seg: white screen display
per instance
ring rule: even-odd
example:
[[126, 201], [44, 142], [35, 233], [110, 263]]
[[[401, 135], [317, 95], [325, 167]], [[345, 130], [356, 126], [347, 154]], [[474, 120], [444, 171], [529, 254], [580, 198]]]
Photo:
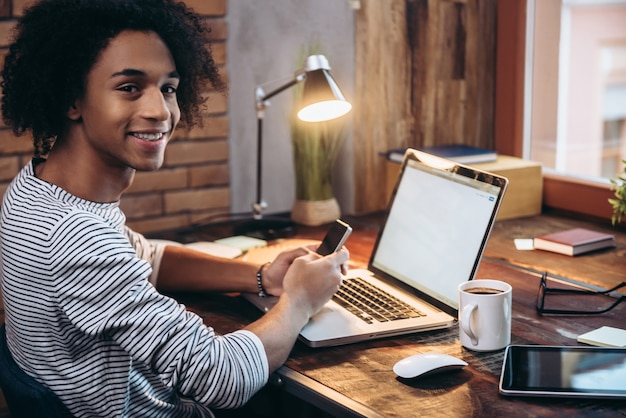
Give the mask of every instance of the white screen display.
[[457, 289], [459, 283], [470, 280], [477, 261], [477, 256], [482, 253], [481, 247], [488, 231], [500, 188], [487, 183], [452, 172], [438, 170], [414, 161], [408, 161], [396, 193], [372, 260], [374, 267], [435, 298], [458, 310]]

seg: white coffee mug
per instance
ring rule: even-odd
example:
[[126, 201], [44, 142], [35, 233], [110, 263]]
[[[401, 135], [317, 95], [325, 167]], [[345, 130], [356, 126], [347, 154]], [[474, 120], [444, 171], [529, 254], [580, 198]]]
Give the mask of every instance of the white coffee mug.
[[464, 282], [458, 286], [459, 306], [459, 328], [461, 344], [466, 348], [477, 351], [493, 351], [505, 348], [511, 341], [512, 293], [512, 287], [503, 281], [482, 279]]

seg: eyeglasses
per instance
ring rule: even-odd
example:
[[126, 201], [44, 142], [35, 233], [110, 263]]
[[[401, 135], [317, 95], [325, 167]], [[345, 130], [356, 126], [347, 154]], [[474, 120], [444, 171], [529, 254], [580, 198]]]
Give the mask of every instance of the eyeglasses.
[[[604, 290], [592, 290], [564, 288], [550, 288], [547, 284], [547, 278], [548, 274], [544, 272], [542, 275], [537, 297], [537, 311], [541, 314], [571, 315], [601, 314], [609, 311], [617, 306], [622, 302], [626, 300], [626, 295], [622, 295], [618, 297], [610, 294], [623, 287], [626, 287], [625, 281], [610, 289]], [[546, 295], [556, 295], [565, 296], [563, 295], [596, 296], [600, 300], [606, 304], [605, 300], [602, 296], [615, 299], [613, 303], [607, 307], [601, 307], [594, 309], [582, 309], [578, 310], [545, 308]], [[574, 300], [569, 300], [570, 304]], [[568, 302], [562, 300], [560, 302]]]

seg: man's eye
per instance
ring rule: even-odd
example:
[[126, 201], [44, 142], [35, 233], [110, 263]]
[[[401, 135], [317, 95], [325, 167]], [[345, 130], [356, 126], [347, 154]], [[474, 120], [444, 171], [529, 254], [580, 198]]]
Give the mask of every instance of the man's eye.
[[125, 92], [132, 93], [139, 91], [137, 90], [139, 89], [135, 86], [131, 85], [124, 85], [126, 86], [121, 86], [118, 90]]
[[172, 85], [167, 85], [162, 88], [162, 91], [167, 94], [176, 94], [177, 90], [177, 87]]

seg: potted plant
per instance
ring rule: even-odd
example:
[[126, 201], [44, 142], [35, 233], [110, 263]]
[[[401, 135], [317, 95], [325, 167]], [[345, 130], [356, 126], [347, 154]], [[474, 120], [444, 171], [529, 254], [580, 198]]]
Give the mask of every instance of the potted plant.
[[[293, 206], [291, 216], [295, 222], [306, 225], [315, 226], [333, 221], [340, 216], [340, 208], [332, 190], [332, 174], [334, 165], [345, 138], [345, 117], [322, 122], [304, 122], [298, 119], [294, 113], [290, 119], [291, 135], [296, 183], [296, 199]], [[298, 85], [294, 90], [294, 101], [296, 109], [302, 95], [302, 85]], [[314, 48], [310, 48], [306, 56], [320, 53]]]
[[345, 130], [342, 118], [323, 122], [303, 122], [294, 117], [291, 124], [291, 132], [296, 182], [296, 200], [292, 209], [292, 219], [298, 223], [313, 226], [331, 222], [340, 216], [340, 208], [332, 190], [332, 174], [334, 165], [345, 137]]
[[616, 179], [610, 179], [612, 185], [610, 189], [614, 190], [615, 199], [608, 199], [609, 203], [613, 206], [612, 224], [615, 225], [620, 223], [623, 215], [626, 213], [626, 160], [621, 160], [624, 165], [624, 174], [620, 176]]

